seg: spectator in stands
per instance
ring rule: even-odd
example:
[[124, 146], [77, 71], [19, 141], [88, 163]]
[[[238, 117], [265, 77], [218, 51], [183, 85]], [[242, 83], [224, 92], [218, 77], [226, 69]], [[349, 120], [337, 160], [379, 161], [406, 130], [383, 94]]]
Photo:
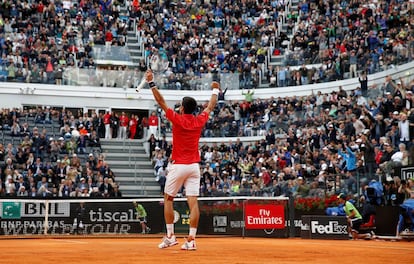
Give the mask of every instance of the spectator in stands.
[[164, 166], [166, 162], [166, 156], [165, 158], [163, 154], [164, 152], [157, 146], [156, 145], [154, 156], [152, 161], [154, 168], [154, 175], [156, 175], [158, 174], [158, 170]]
[[114, 112], [113, 112], [110, 119], [111, 123], [110, 127], [111, 127], [112, 138], [116, 138], [118, 137], [118, 133], [120, 125], [120, 119], [118, 113]]
[[129, 128], [129, 136], [127, 136], [131, 139], [135, 139], [137, 135], [137, 128], [139, 117], [134, 114], [131, 114], [131, 118], [130, 118], [128, 126]]
[[113, 193], [113, 188], [111, 184], [109, 183], [109, 179], [108, 177], [104, 177], [103, 179], [103, 183], [100, 185], [99, 190], [103, 197], [108, 198], [106, 197], [111, 197]]
[[158, 170], [156, 176], [156, 181], [159, 183], [160, 187], [160, 194], [163, 195], [164, 195], [165, 184], [166, 178], [168, 174], [167, 166], [165, 164], [160, 168]]
[[[78, 139], [77, 140], [76, 144], [77, 148], [76, 152], [79, 154], [84, 154], [86, 153], [87, 141], [87, 137], [84, 135], [80, 135]], [[84, 126], [82, 125], [81, 125], [82, 127]]]
[[108, 109], [103, 117], [103, 123], [105, 127], [105, 139], [109, 139], [112, 138], [111, 127], [111, 114], [109, 110]]
[[148, 119], [148, 134], [151, 138], [152, 134], [157, 140], [158, 136], [158, 131], [159, 119], [156, 111], [152, 111], [150, 116]]
[[118, 135], [118, 139], [126, 139], [127, 137], [127, 132], [129, 124], [129, 119], [126, 114], [125, 112], [122, 112], [120, 117], [119, 118], [119, 124]]
[[159, 149], [157, 140], [156, 139], [154, 134], [151, 134], [149, 140], [148, 138], [149, 148], [149, 159], [152, 160], [153, 156], [154, 158], [156, 148], [158, 148]]
[[95, 130], [94, 129], [89, 137], [89, 141], [88, 146], [94, 148], [98, 149], [99, 153], [101, 151], [101, 147], [100, 138]]

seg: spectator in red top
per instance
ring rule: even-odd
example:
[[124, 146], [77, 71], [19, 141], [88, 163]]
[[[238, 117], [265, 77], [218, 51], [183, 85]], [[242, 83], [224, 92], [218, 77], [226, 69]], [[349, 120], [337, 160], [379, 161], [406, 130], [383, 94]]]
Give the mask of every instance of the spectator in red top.
[[48, 80], [52, 80], [52, 76], [54, 71], [53, 63], [50, 56], [48, 56], [47, 59], [46, 68], [46, 72]]
[[127, 129], [128, 127], [129, 119], [125, 112], [122, 112], [120, 117], [119, 120], [120, 125], [119, 126], [118, 135], [118, 139], [126, 139], [127, 137]]
[[78, 130], [79, 130], [79, 134], [82, 136], [89, 136], [89, 133], [85, 126], [82, 124], [80, 124]]
[[155, 138], [158, 138], [158, 134], [157, 133], [159, 121], [158, 118], [156, 111], [153, 111], [150, 116], [148, 122], [149, 127], [149, 131], [148, 136], [151, 136], [149, 135], [154, 134]]
[[140, 8], [140, 4], [138, 0], [133, 0], [132, 5], [134, 12], [138, 12]]
[[136, 131], [138, 122], [137, 118], [138, 117], [133, 114], [132, 113], [131, 118], [129, 121], [129, 138], [131, 139], [135, 139]]
[[145, 138], [149, 137], [148, 134], [148, 119], [147, 117], [143, 117], [141, 121], [142, 137], [142, 138], [146, 139]]
[[108, 29], [105, 34], [105, 52], [109, 52], [111, 51], [111, 47], [113, 39], [113, 35], [110, 29]]
[[107, 110], [104, 116], [104, 120], [105, 130], [105, 139], [109, 139], [112, 138], [111, 127], [111, 114], [109, 110]]
[[381, 162], [381, 157], [383, 156], [383, 152], [381, 150], [379, 146], [376, 146], [374, 149], [375, 157], [375, 161], [378, 167]]
[[43, 14], [44, 8], [44, 6], [41, 0], [37, 6], [37, 9], [38, 13]]
[[271, 177], [269, 172], [267, 168], [266, 167], [262, 167], [262, 173], [261, 171], [262, 177], [263, 187], [268, 187], [270, 185], [271, 181]]

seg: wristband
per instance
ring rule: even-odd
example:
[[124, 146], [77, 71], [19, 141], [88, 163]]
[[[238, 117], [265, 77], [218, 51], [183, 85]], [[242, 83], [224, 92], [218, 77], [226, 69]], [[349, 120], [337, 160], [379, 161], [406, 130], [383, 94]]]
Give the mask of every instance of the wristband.
[[152, 81], [148, 83], [149, 87], [152, 88], [156, 86], [154, 82]]
[[220, 91], [219, 89], [215, 88], [212, 90], [212, 94], [217, 95], [217, 97]]

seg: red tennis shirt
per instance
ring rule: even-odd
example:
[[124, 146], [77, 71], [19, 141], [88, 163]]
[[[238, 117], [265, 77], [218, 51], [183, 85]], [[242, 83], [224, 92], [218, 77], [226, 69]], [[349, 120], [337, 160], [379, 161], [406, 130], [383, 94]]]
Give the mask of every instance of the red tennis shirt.
[[191, 114], [178, 114], [170, 108], [167, 110], [166, 117], [172, 122], [173, 136], [173, 140], [172, 159], [175, 164], [190, 164], [200, 162], [199, 146], [199, 139], [203, 128], [209, 117], [208, 113], [203, 111], [202, 113], [196, 116]]

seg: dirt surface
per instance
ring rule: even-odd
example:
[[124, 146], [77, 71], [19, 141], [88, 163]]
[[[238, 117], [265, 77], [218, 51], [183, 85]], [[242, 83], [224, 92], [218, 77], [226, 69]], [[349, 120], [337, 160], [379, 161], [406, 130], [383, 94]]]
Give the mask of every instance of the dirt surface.
[[[0, 263], [28, 263], [33, 264], [44, 263], [109, 263], [113, 264], [120, 263], [179, 263], [218, 264], [222, 263], [231, 264], [276, 263], [280, 264], [287, 263], [335, 263], [345, 264], [350, 263], [396, 263], [401, 264], [414, 262], [414, 242], [401, 241], [359, 240], [308, 240], [297, 238], [291, 239], [207, 237], [197, 237], [197, 251], [180, 251], [180, 245], [165, 249], [158, 249], [157, 246], [160, 241], [161, 237], [113, 238], [82, 238], [74, 236], [69, 236], [64, 238], [34, 238], [18, 239], [10, 238], [0, 240]], [[180, 243], [184, 240], [180, 238]]]

